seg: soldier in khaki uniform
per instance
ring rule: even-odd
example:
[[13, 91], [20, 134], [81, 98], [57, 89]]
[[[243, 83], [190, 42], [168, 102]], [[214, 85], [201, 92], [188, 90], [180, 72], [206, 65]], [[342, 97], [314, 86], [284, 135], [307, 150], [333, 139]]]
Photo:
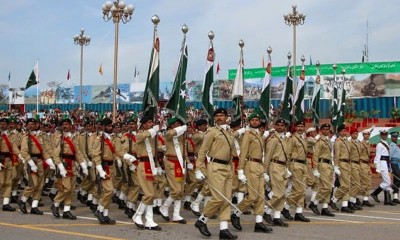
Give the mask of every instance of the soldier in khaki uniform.
[[[156, 156], [156, 141], [159, 141], [156, 137], [159, 127], [158, 125], [154, 126], [153, 121], [149, 116], [145, 116], [140, 119], [141, 126], [142, 128], [137, 135], [136, 147], [139, 164], [137, 170], [138, 180], [144, 194], [135, 214], [132, 219], [138, 228], [147, 228], [145, 229], [160, 231], [161, 227], [153, 221], [153, 203], [155, 196], [154, 180], [156, 175], [162, 174], [162, 170], [157, 161], [154, 157]], [[146, 216], [145, 214], [146, 221], [144, 225], [142, 221], [142, 216], [146, 210]]]
[[[284, 206], [286, 200], [285, 193], [288, 180], [291, 174], [287, 167], [288, 160], [287, 139], [285, 135], [286, 125], [286, 121], [282, 119], [278, 119], [275, 123], [275, 127], [276, 131], [268, 140], [266, 146], [265, 163], [266, 173], [270, 176], [271, 188], [269, 204], [270, 208], [268, 208], [266, 213], [264, 216], [267, 222], [272, 222], [276, 226], [288, 227], [288, 224], [282, 221], [280, 216]], [[273, 220], [271, 219], [270, 212], [274, 209], [274, 215]]]
[[267, 233], [272, 231], [272, 229], [264, 225], [263, 221], [264, 203], [264, 199], [265, 181], [269, 181], [269, 176], [264, 171], [263, 160], [264, 156], [264, 142], [263, 137], [258, 130], [260, 123], [260, 115], [254, 111], [248, 118], [250, 128], [243, 136], [240, 147], [239, 163], [237, 173], [238, 171], [238, 179], [243, 183], [247, 183], [248, 189], [247, 187], [248, 194], [237, 206], [240, 211], [235, 211], [231, 216], [232, 225], [238, 230], [242, 230], [242, 227], [240, 223], [240, 218], [241, 212], [245, 211], [254, 203], [254, 214], [256, 217], [254, 231]]
[[167, 221], [169, 221], [168, 212], [169, 208], [173, 202], [174, 206], [173, 215], [173, 222], [181, 223], [182, 224], [186, 224], [186, 220], [181, 217], [180, 214], [181, 200], [183, 197], [185, 173], [185, 166], [186, 162], [188, 162], [186, 149], [185, 146], [185, 137], [183, 134], [187, 131], [187, 126], [185, 125], [182, 126], [183, 122], [179, 119], [175, 117], [168, 119], [169, 130], [165, 133], [166, 145], [166, 158], [165, 165], [166, 177], [170, 187], [170, 194], [163, 204], [160, 208], [161, 216]]
[[46, 162], [51, 168], [55, 169], [55, 166], [50, 155], [49, 144], [44, 141], [44, 138], [39, 129], [36, 120], [32, 118], [27, 120], [27, 125], [28, 133], [23, 136], [21, 147], [21, 156], [27, 163], [29, 181], [30, 183], [28, 187], [26, 187], [19, 201], [18, 202], [21, 212], [27, 213], [26, 204], [29, 197], [32, 197], [31, 214], [41, 215], [44, 213], [38, 209], [39, 199], [40, 201], [43, 186], [44, 182], [44, 173], [43, 162]]
[[[193, 201], [190, 207], [194, 215], [198, 217], [201, 215], [200, 212], [200, 204], [204, 199], [204, 207], [211, 198], [211, 194], [208, 185], [206, 181], [199, 181], [198, 187], [202, 189], [196, 197], [195, 201]], [[198, 153], [203, 142], [204, 137], [208, 127], [207, 121], [203, 119], [201, 119], [196, 122], [196, 126], [197, 130], [192, 136], [193, 141], [195, 145], [195, 149], [196, 161], [196, 164], [198, 160]], [[204, 162], [207, 167], [208, 159], [205, 159]], [[197, 170], [197, 164], [196, 165], [195, 163], [196, 168]]]
[[[296, 132], [290, 136], [287, 143], [287, 147], [288, 157], [290, 160], [289, 169], [292, 174], [292, 186], [291, 191], [287, 198], [287, 203], [284, 208], [282, 212], [283, 215], [286, 219], [293, 220], [293, 218], [289, 212], [290, 206], [296, 206], [296, 211], [294, 219], [295, 221], [310, 222], [310, 219], [307, 218], [302, 214], [305, 194], [306, 186], [306, 181], [308, 173], [306, 155], [307, 157], [307, 144], [305, 136], [305, 124], [302, 120], [296, 123]], [[313, 175], [319, 178], [319, 175], [315, 174]]]
[[120, 141], [117, 141], [116, 137], [112, 134], [113, 132], [112, 120], [108, 118], [104, 118], [101, 123], [104, 127], [104, 132], [94, 140], [92, 154], [92, 160], [96, 167], [97, 173], [100, 177], [99, 181], [100, 181], [98, 188], [101, 187], [101, 193], [98, 200], [98, 205], [97, 210], [95, 213], [101, 225], [102, 224], [115, 224], [115, 220], [111, 219], [108, 215], [111, 202], [111, 199], [113, 195], [113, 187], [112, 180], [113, 172], [112, 168], [116, 161], [120, 160], [117, 156], [117, 152], [121, 150]]
[[351, 128], [350, 133], [351, 138], [349, 142], [351, 168], [350, 173], [351, 171], [351, 175], [350, 179], [351, 183], [349, 195], [350, 197], [348, 206], [353, 210], [362, 210], [362, 207], [356, 202], [357, 198], [357, 195], [361, 192], [360, 183], [360, 158], [361, 144], [359, 140], [357, 139], [358, 137], [358, 130], [355, 128]]
[[186, 183], [184, 187], [184, 194], [185, 198], [183, 206], [184, 209], [188, 210], [192, 209], [190, 208], [191, 202], [191, 197], [198, 185], [198, 182], [195, 176], [195, 163], [196, 159], [195, 150], [195, 145], [192, 136], [194, 132], [194, 130], [193, 126], [188, 126], [186, 143], [188, 158], [187, 170], [186, 179]]
[[367, 130], [362, 131], [363, 139], [363, 141], [361, 141], [360, 148], [360, 179], [361, 189], [360, 193], [363, 197], [362, 206], [371, 207], [375, 206], [369, 202], [369, 193], [371, 186], [372, 179], [372, 175], [369, 163], [370, 163], [371, 149], [371, 147], [369, 141], [370, 134], [370, 130], [366, 129]]
[[[320, 215], [334, 217], [335, 215], [329, 211], [328, 206], [330, 199], [330, 193], [332, 185], [331, 183], [333, 176], [333, 170], [331, 156], [332, 150], [332, 146], [329, 137], [330, 125], [326, 123], [321, 125], [321, 135], [314, 146], [313, 161], [315, 165], [315, 170], [318, 176], [319, 173], [319, 188], [315, 200], [310, 203], [309, 207], [315, 214]], [[318, 207], [318, 203], [322, 203], [322, 209], [319, 213]]]
[[160, 215], [161, 215], [160, 208], [162, 205], [162, 199], [164, 198], [166, 189], [168, 184], [165, 174], [165, 161], [164, 161], [166, 149], [166, 141], [164, 137], [161, 133], [157, 133], [157, 157], [156, 159], [162, 171], [158, 173], [158, 174], [154, 176], [155, 180], [154, 182], [155, 194], [153, 204], [153, 213]]
[[[232, 190], [234, 197], [236, 193], [236, 196], [237, 200], [237, 204], [238, 204], [243, 200], [246, 190], [246, 185], [240, 181], [239, 182], [238, 175], [239, 157], [241, 150], [241, 142], [244, 131], [245, 133], [245, 128], [240, 129], [240, 121], [235, 121], [237, 122], [232, 122], [230, 123], [230, 127], [234, 136], [234, 145], [235, 151], [233, 152], [232, 159], [234, 167], [234, 172], [233, 179]], [[249, 211], [245, 211], [245, 213], [249, 213]]]
[[[17, 203], [18, 199], [18, 192], [19, 184], [20, 182], [23, 177], [24, 172], [24, 168], [23, 159], [21, 158], [21, 154], [19, 153], [18, 155], [13, 155], [15, 156], [11, 159], [12, 161], [13, 169], [12, 186], [12, 190], [10, 202], [13, 203]], [[17, 126], [20, 120], [18, 120], [14, 117], [10, 117], [8, 127], [10, 135], [9, 135], [12, 140], [12, 141], [17, 147], [20, 153], [22, 138], [23, 134], [22, 135], [21, 131], [17, 129]]]
[[318, 186], [319, 180], [315, 175], [314, 177], [313, 170], [317, 168], [316, 167], [317, 164], [313, 161], [314, 145], [316, 144], [317, 140], [318, 137], [316, 128], [312, 127], [306, 130], [307, 137], [307, 154], [306, 158], [307, 162], [307, 174], [306, 185], [311, 188], [312, 191], [311, 196], [310, 202], [314, 201], [318, 190]]
[[10, 205], [10, 201], [12, 185], [13, 177], [13, 164], [12, 159], [17, 158], [18, 160], [19, 150], [12, 137], [11, 137], [7, 127], [9, 120], [6, 118], [0, 118], [0, 132], [1, 136], [0, 141], [0, 189], [3, 193], [3, 204], [2, 211], [15, 211], [16, 209]]
[[[204, 208], [203, 213], [195, 223], [195, 227], [199, 229], [200, 233], [206, 236], [211, 236], [211, 233], [208, 231], [207, 224], [208, 219], [218, 213], [219, 213], [220, 226], [220, 231], [219, 235], [220, 239], [235, 239], [238, 237], [230, 233], [228, 229], [228, 222], [230, 219], [230, 207], [229, 202], [225, 199], [231, 199], [232, 189], [233, 165], [231, 161], [231, 157], [233, 153], [233, 136], [229, 133], [226, 121], [228, 117], [227, 111], [221, 107], [214, 112], [214, 119], [216, 126], [209, 129], [206, 134], [198, 154], [196, 174], [196, 178], [199, 180], [204, 180], [206, 176], [201, 172], [207, 172], [207, 179], [212, 197], [212, 198]], [[211, 157], [206, 169], [205, 163], [207, 156]]]
[[337, 130], [339, 135], [334, 144], [334, 162], [338, 165], [340, 169], [341, 175], [339, 176], [340, 186], [337, 190], [332, 200], [335, 204], [338, 200], [342, 200], [342, 205], [341, 212], [354, 213], [354, 212], [348, 205], [350, 189], [350, 182], [349, 184], [351, 174], [350, 155], [350, 147], [347, 138], [348, 131], [346, 129], [344, 125], [340, 125]]
[[53, 156], [54, 162], [58, 167], [61, 178], [58, 183], [59, 189], [51, 207], [52, 213], [56, 218], [60, 218], [59, 209], [60, 203], [64, 203], [63, 215], [63, 219], [76, 220], [76, 217], [70, 212], [76, 183], [76, 174], [77, 176], [76, 161], [79, 164], [84, 175], [88, 175], [88, 171], [87, 164], [80, 151], [78, 143], [78, 136], [73, 136], [71, 132], [72, 124], [71, 119], [63, 119], [61, 123], [63, 131], [55, 133], [54, 142], [54, 148], [52, 156]]

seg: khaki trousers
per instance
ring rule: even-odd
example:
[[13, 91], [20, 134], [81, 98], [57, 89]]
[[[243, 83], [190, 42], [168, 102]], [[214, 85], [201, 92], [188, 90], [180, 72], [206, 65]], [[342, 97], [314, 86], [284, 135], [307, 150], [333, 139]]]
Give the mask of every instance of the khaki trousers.
[[371, 181], [372, 175], [371, 170], [369, 164], [361, 162], [360, 169], [360, 180], [361, 188], [360, 195], [364, 196], [368, 196], [371, 188]]
[[3, 192], [3, 197], [9, 198], [11, 196], [11, 192], [13, 179], [14, 174], [13, 173], [13, 168], [12, 164], [11, 159], [7, 157], [4, 161], [3, 166], [0, 172], [0, 188]]
[[142, 190], [144, 194], [142, 198], [142, 202], [147, 205], [153, 205], [153, 201], [155, 197], [155, 191], [154, 184], [154, 180], [148, 180], [146, 179], [144, 163], [143, 162], [139, 162], [137, 170], [138, 181]]
[[244, 171], [247, 178], [247, 185], [252, 187], [247, 188], [248, 195], [246, 195], [242, 201], [241, 201], [237, 207], [239, 208], [241, 212], [248, 210], [251, 205], [254, 204], [254, 215], [263, 215], [264, 211], [264, 193], [265, 189], [264, 170], [262, 163], [247, 161]]
[[180, 200], [183, 198], [184, 186], [184, 175], [183, 178], [179, 181], [178, 182], [175, 176], [175, 163], [168, 160], [166, 160], [165, 163], [166, 178], [168, 183], [170, 187], [170, 191], [169, 196], [174, 200]]
[[74, 193], [76, 182], [76, 176], [65, 176], [67, 177], [63, 177], [57, 181], [61, 181], [62, 186], [57, 193], [57, 194], [55, 197], [54, 202], [59, 203], [64, 202], [64, 205], [69, 206], [72, 204], [72, 201]]
[[27, 198], [32, 197], [33, 200], [40, 200], [42, 192], [42, 190], [44, 182], [44, 175], [43, 162], [41, 159], [37, 159], [35, 163], [38, 169], [39, 170], [35, 173], [32, 172], [31, 174], [33, 185], [34, 186], [28, 187], [30, 186], [26, 187], [23, 193], [23, 196]]
[[350, 197], [357, 197], [358, 194], [361, 193], [360, 182], [360, 163], [357, 163], [353, 162], [349, 165], [351, 165], [351, 177], [350, 179], [351, 183], [350, 190], [350, 194], [349, 192]]
[[290, 170], [292, 174], [291, 179], [292, 177], [292, 188], [290, 193], [288, 197], [287, 196], [287, 201], [289, 205], [299, 207], [303, 207], [304, 203], [304, 199], [306, 187], [306, 181], [308, 173], [307, 167], [306, 164], [299, 163], [295, 162], [291, 162], [289, 165], [289, 170]]
[[316, 197], [317, 200], [321, 203], [329, 203], [330, 201], [330, 195], [332, 187], [333, 172], [333, 168], [331, 164], [330, 163], [326, 163], [320, 162], [318, 165], [318, 170], [320, 174], [319, 187]]
[[351, 168], [350, 163], [343, 162], [339, 161], [339, 165], [338, 163], [341, 173], [340, 177], [339, 175], [340, 186], [337, 190], [335, 194], [335, 197], [340, 200], [344, 201], [348, 201], [349, 200], [350, 186], [349, 182], [350, 180], [350, 174]]
[[284, 204], [286, 200], [285, 192], [286, 190], [288, 179], [285, 177], [286, 173], [286, 166], [276, 163], [272, 162], [271, 161], [269, 170], [270, 175], [271, 189], [273, 193], [272, 197], [269, 202], [272, 207], [275, 211], [282, 211], [283, 209]]

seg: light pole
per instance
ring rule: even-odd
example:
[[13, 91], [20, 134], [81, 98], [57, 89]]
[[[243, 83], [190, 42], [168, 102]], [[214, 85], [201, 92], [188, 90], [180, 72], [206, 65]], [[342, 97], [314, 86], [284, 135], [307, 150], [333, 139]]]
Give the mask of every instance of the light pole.
[[79, 35], [75, 35], [73, 38], [74, 42], [75, 45], [79, 45], [81, 47], [80, 62], [80, 92], [79, 109], [82, 109], [82, 93], [83, 93], [82, 89], [82, 85], [83, 79], [82, 81], [83, 75], [83, 46], [87, 46], [89, 45], [91, 40], [90, 36], [88, 36], [84, 35], [85, 30], [82, 28]]
[[293, 26], [293, 55], [294, 53], [293, 60], [293, 66], [294, 64], [293, 73], [293, 83], [295, 83], [296, 79], [296, 27], [299, 25], [303, 25], [305, 21], [306, 15], [297, 11], [297, 5], [292, 5], [292, 12], [291, 12], [287, 14], [283, 15], [284, 19], [286, 25], [291, 26]]
[[118, 56], [118, 44], [119, 24], [120, 20], [125, 24], [131, 20], [134, 11], [134, 7], [132, 4], [126, 5], [124, 1], [114, 0], [114, 2], [108, 1], [102, 6], [103, 15], [103, 19], [107, 22], [112, 19], [115, 25], [115, 33], [114, 56], [114, 66], [113, 89], [113, 122], [115, 122], [116, 118], [117, 103], [116, 99], [117, 91], [117, 78]]

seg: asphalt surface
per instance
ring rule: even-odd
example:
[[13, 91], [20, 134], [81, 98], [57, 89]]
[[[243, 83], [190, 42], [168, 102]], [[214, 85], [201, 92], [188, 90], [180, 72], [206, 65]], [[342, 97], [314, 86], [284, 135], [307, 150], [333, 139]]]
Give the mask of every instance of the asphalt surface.
[[[46, 206], [39, 208], [46, 213], [42, 216], [23, 214], [18, 210], [14, 213], [0, 211], [0, 239], [28, 239], [33, 240], [54, 239], [59, 240], [118, 239], [176, 239], [218, 239], [219, 223], [217, 219], [209, 221], [208, 226], [212, 236], [208, 238], [201, 235], [194, 225], [197, 218], [189, 210], [182, 210], [181, 214], [188, 222], [184, 225], [165, 221], [159, 215], [155, 215], [154, 220], [162, 227], [162, 231], [139, 230], [127, 216], [113, 204], [109, 214], [111, 218], [118, 220], [116, 225], [100, 225], [90, 210], [78, 202], [74, 202], [78, 209], [71, 211], [79, 218], [74, 221], [54, 218], [51, 213], [50, 206], [50, 201], [47, 197], [43, 197], [43, 202]], [[380, 194], [381, 203], [377, 203], [373, 208], [364, 207], [364, 209], [353, 214], [346, 214], [333, 211], [337, 217], [327, 217], [314, 215], [309, 209], [304, 209], [304, 215], [311, 219], [310, 223], [287, 221], [290, 227], [286, 228], [272, 226], [273, 233], [257, 233], [253, 232], [255, 216], [251, 215], [242, 215], [241, 220], [243, 231], [236, 231], [229, 222], [230, 231], [237, 235], [239, 239], [348, 239], [397, 239], [400, 225], [400, 206], [383, 206], [383, 194]], [[27, 204], [28, 212], [31, 208]], [[294, 216], [294, 209], [290, 213]], [[172, 207], [169, 215], [172, 216]], [[11, 204], [16, 208], [16, 204]]]

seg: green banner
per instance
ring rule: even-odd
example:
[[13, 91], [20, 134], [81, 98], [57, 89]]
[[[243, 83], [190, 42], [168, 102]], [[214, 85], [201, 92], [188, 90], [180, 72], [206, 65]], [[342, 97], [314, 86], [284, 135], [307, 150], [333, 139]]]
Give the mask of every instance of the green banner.
[[[337, 74], [341, 74], [342, 69], [346, 69], [346, 74], [362, 74], [385, 73], [400, 73], [400, 61], [395, 62], [375, 62], [353, 63], [341, 63], [337, 64]], [[244, 69], [244, 79], [259, 78], [263, 78], [265, 75], [265, 68], [253, 68], [249, 69]], [[272, 77], [282, 77], [286, 76], [287, 72], [287, 67], [286, 66], [282, 67], [272, 67]], [[320, 75], [333, 75], [332, 64], [320, 64]], [[309, 76], [316, 75], [316, 65], [306, 66], [306, 75]], [[228, 72], [228, 79], [235, 80], [236, 73], [236, 69], [229, 69]], [[296, 76], [300, 76], [301, 66], [296, 66]]]

